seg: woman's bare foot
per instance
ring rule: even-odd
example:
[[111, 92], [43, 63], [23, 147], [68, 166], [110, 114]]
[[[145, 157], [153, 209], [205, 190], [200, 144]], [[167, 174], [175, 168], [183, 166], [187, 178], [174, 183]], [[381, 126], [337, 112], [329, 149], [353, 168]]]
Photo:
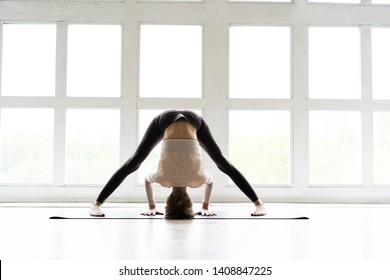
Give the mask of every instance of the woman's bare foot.
[[265, 216], [267, 212], [264, 206], [262, 205], [260, 206], [256, 206], [255, 210], [251, 213], [251, 216]]
[[264, 203], [260, 200], [258, 200], [254, 202], [256, 208], [255, 209], [251, 214], [251, 216], [262, 216], [266, 215], [267, 212], [264, 206]]
[[91, 210], [90, 208], [89, 214], [94, 217], [105, 217], [105, 214], [101, 211], [100, 207], [101, 205], [102, 204], [96, 201], [92, 204]]

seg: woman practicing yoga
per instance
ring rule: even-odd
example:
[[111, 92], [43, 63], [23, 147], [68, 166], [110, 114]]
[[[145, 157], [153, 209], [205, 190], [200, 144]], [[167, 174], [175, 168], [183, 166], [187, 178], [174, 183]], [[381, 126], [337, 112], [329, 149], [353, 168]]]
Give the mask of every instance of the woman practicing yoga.
[[199, 145], [211, 158], [220, 170], [229, 176], [238, 187], [255, 205], [255, 209], [251, 215], [261, 216], [266, 214], [266, 210], [251, 186], [241, 173], [224, 157], [213, 137], [208, 126], [202, 117], [191, 111], [183, 110], [169, 110], [160, 114], [153, 119], [146, 131], [144, 136], [135, 152], [125, 164], [117, 170], [109, 180], [90, 209], [90, 216], [105, 217], [100, 207], [104, 202], [118, 187], [128, 175], [137, 170], [155, 146], [163, 139], [161, 154], [157, 172], [145, 177], [145, 186], [150, 210], [141, 215], [163, 215], [157, 211], [153, 194], [152, 183], [158, 183], [165, 187], [172, 187], [172, 193], [167, 197], [165, 215], [166, 219], [190, 219], [195, 215], [192, 210], [192, 202], [186, 190], [187, 187], [195, 188], [205, 185], [202, 208], [197, 214], [209, 216], [216, 215], [208, 210], [213, 183], [210, 175], [203, 171], [200, 155]]

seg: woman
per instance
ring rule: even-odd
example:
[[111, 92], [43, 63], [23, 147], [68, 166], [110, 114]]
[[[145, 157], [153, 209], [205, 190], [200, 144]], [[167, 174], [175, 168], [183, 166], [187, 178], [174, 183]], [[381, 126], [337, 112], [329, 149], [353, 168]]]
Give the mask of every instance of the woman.
[[[186, 186], [195, 187], [206, 184], [201, 214], [206, 215], [215, 215], [207, 211], [212, 187], [211, 176], [203, 172], [197, 147], [198, 144], [210, 157], [221, 171], [228, 175], [238, 187], [255, 205], [255, 209], [251, 215], [260, 216], [267, 214], [265, 208], [248, 182], [244, 177], [223, 155], [214, 139], [208, 126], [202, 117], [191, 111], [183, 110], [169, 110], [160, 114], [153, 119], [146, 131], [144, 136], [135, 152], [125, 164], [113, 174], [90, 209], [90, 215], [101, 217], [105, 216], [100, 207], [108, 197], [112, 194], [128, 175], [137, 170], [155, 146], [163, 139], [162, 155], [160, 159], [158, 171], [144, 179], [149, 203], [149, 211], [142, 214], [147, 215], [161, 214], [155, 207], [151, 184], [156, 182], [168, 187], [172, 187], [172, 194], [167, 198], [166, 218], [178, 218], [173, 213], [180, 211], [179, 217], [186, 217], [183, 210], [192, 211], [192, 203], [186, 192]], [[182, 153], [195, 155], [190, 160], [171, 157], [180, 144], [184, 147]], [[175, 173], [179, 169], [179, 174]]]
[[199, 145], [197, 140], [196, 129], [184, 119], [180, 118], [165, 129], [164, 133], [160, 159], [157, 172], [146, 177], [145, 184], [149, 206], [149, 211], [141, 214], [146, 216], [163, 214], [160, 212], [156, 211], [153, 193], [152, 183], [158, 183], [164, 187], [172, 187], [172, 194], [167, 198], [165, 217], [169, 219], [191, 219], [194, 215], [192, 208], [192, 201], [186, 191], [186, 187], [196, 188], [205, 185], [204, 193], [201, 212], [197, 213], [198, 214], [209, 216], [214, 216], [215, 214], [208, 211], [208, 208], [213, 184], [211, 176], [203, 171]]

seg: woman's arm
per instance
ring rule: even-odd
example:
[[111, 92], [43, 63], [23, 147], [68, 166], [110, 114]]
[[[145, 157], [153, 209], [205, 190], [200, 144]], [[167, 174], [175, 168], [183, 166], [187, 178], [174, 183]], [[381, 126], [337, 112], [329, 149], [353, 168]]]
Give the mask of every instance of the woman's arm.
[[204, 192], [203, 196], [202, 207], [200, 212], [196, 213], [196, 215], [209, 216], [215, 216], [218, 214], [209, 211], [209, 207], [211, 194], [213, 186], [213, 182], [211, 180], [210, 183], [206, 183], [205, 185]]
[[162, 215], [164, 214], [156, 210], [156, 205], [154, 197], [153, 190], [152, 182], [149, 182], [149, 180], [145, 178], [145, 187], [148, 201], [149, 207], [149, 211], [148, 211], [141, 213], [141, 215], [148, 216]]

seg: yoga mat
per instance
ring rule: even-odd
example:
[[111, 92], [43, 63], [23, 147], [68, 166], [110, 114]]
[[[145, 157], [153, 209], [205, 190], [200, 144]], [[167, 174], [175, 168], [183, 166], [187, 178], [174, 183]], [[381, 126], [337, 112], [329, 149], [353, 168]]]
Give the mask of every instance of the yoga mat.
[[[77, 209], [66, 210], [54, 216], [51, 216], [50, 219], [98, 219], [102, 220], [111, 219], [164, 219], [164, 215], [150, 216], [144, 216], [140, 215], [141, 212], [146, 210], [136, 209], [119, 209], [111, 208], [104, 209], [105, 217], [93, 217], [88, 214], [89, 209], [84, 209], [81, 208]], [[287, 210], [283, 209], [275, 209], [273, 210], [268, 210], [267, 215], [263, 216], [251, 216], [250, 211], [236, 210], [238, 211], [230, 210], [223, 210], [215, 211], [217, 214], [217, 216], [195, 216], [195, 220], [200, 219], [234, 219], [257, 220], [276, 220], [309, 219], [308, 217], [300, 215], [292, 211]]]

